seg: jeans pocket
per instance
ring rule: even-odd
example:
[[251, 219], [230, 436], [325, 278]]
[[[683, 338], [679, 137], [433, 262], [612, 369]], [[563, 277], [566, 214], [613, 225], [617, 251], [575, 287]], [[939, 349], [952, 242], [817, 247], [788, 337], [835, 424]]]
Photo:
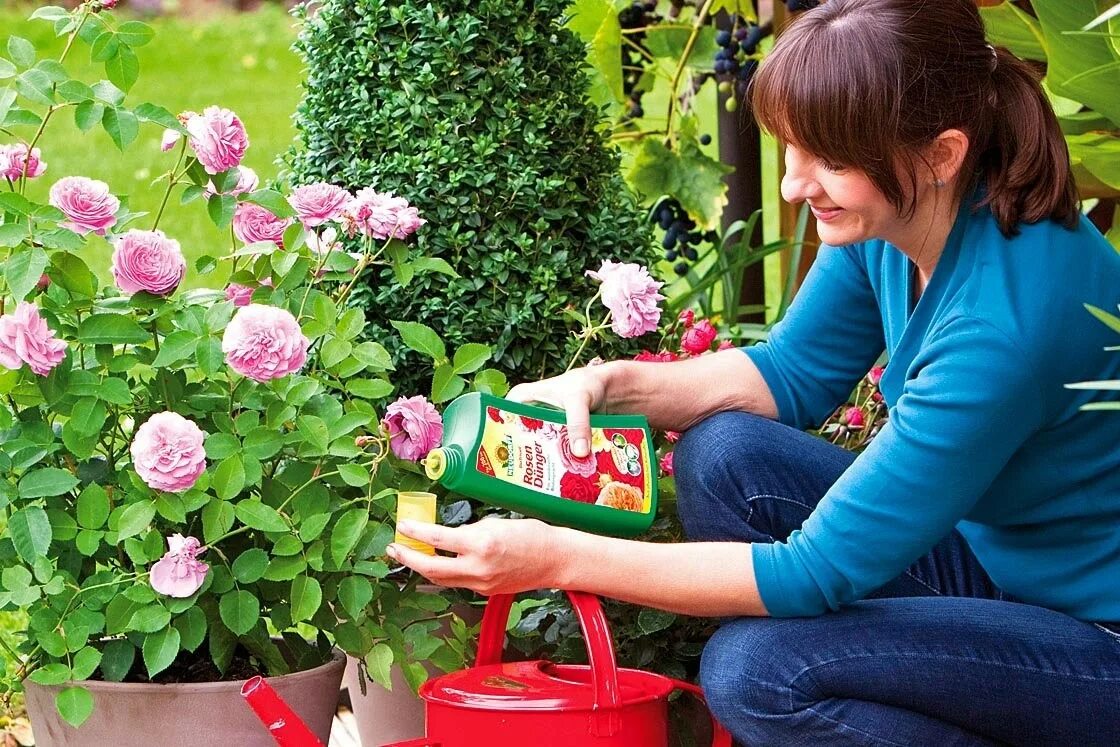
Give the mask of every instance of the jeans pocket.
[[1120, 624], [1102, 625], [1104, 624], [1093, 623], [1095, 627], [1096, 627], [1110, 636], [1116, 643], [1120, 644]]

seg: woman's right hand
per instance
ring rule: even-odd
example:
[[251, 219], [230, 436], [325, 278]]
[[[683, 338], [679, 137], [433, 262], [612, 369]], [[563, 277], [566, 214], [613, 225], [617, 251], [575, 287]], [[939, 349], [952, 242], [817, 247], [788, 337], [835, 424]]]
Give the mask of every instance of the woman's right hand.
[[606, 403], [607, 375], [608, 364], [575, 369], [555, 377], [517, 385], [509, 391], [506, 398], [519, 402], [544, 404], [563, 409], [566, 415], [569, 443], [574, 456], [583, 457], [590, 454], [590, 413], [601, 408]]

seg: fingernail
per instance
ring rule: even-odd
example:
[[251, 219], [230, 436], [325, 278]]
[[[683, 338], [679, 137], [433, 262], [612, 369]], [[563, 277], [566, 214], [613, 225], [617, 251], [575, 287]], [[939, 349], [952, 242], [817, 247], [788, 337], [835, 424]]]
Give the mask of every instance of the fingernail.
[[395, 545], [391, 544], [386, 547], [386, 554], [393, 559], [397, 559], [397, 550]]
[[588, 455], [589, 452], [588, 447], [588, 441], [583, 438], [577, 438], [572, 445], [573, 454], [580, 457]]
[[407, 534], [413, 529], [413, 523], [409, 520], [402, 520], [398, 523], [397, 527], [400, 531]]

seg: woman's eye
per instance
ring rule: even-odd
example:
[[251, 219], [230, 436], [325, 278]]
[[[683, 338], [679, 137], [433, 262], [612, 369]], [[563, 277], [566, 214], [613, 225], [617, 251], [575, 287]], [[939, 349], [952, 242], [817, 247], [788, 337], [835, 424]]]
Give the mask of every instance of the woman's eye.
[[844, 170], [844, 165], [830, 163], [822, 159], [818, 159], [818, 164], [827, 170], [831, 172], [838, 172]]

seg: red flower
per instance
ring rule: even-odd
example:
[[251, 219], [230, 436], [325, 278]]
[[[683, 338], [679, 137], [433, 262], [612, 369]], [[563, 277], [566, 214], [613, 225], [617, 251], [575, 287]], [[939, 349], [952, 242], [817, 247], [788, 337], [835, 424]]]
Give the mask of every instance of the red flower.
[[686, 309], [679, 314], [678, 321], [682, 323], [685, 328], [687, 329], [693, 326], [695, 316], [693, 309]]
[[718, 333], [708, 320], [701, 320], [688, 329], [682, 337], [681, 342], [682, 350], [693, 355], [697, 355], [708, 352]]
[[661, 459], [659, 463], [662, 473], [669, 476], [673, 476], [673, 452], [669, 450]]
[[592, 478], [569, 472], [562, 476], [560, 484], [560, 493], [561, 497], [584, 503], [595, 503], [600, 489], [596, 481]]
[[867, 375], [869, 382], [874, 385], [878, 385], [881, 379], [885, 369], [881, 366], [876, 366], [871, 369]]
[[663, 351], [665, 350], [654, 353], [647, 351], [643, 351], [633, 358], [636, 361], [664, 362], [671, 362], [679, 359], [678, 355], [671, 351]]
[[529, 431], [536, 431], [543, 427], [543, 421], [539, 419], [530, 418], [522, 416], [521, 419], [521, 423], [524, 428]]
[[667, 441], [674, 443], [679, 440], [680, 436], [681, 436], [680, 432], [674, 431], [666, 431], [664, 434]]
[[502, 417], [498, 409], [493, 407], [487, 407], [487, 417], [495, 422], [502, 423], [503, 421]]
[[717, 351], [720, 351], [733, 348], [736, 346], [732, 341], [728, 340], [722, 340], [717, 347]]
[[861, 409], [857, 407], [848, 407], [841, 416], [841, 422], [853, 428], [862, 428], [865, 423], [864, 415]]
[[640, 489], [644, 488], [644, 480], [640, 474], [636, 476], [624, 473], [616, 465], [612, 455], [613, 449], [609, 449], [595, 453], [598, 473], [607, 476], [609, 480], [621, 482], [631, 485]]

